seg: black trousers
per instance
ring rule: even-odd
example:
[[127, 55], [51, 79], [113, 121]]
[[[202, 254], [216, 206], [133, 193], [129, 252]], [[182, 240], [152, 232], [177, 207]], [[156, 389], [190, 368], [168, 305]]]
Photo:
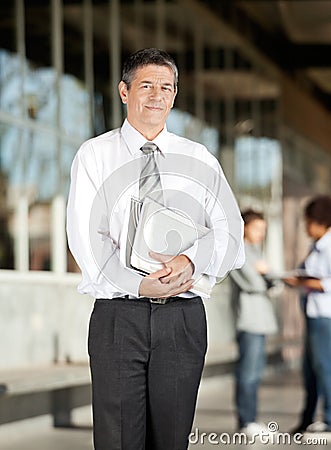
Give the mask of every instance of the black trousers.
[[164, 305], [151, 304], [147, 299], [130, 300], [126, 299], [98, 299], [95, 303], [90, 322], [88, 345], [92, 378], [93, 397], [94, 445], [96, 450], [186, 450], [188, 446], [188, 437], [193, 423], [197, 394], [202, 372], [207, 344], [207, 330], [204, 306], [200, 297], [189, 299], [177, 299]]

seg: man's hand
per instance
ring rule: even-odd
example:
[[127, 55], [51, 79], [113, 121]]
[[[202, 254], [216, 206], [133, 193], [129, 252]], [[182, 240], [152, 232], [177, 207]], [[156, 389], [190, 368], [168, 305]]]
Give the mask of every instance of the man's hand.
[[177, 279], [173, 281], [166, 283], [160, 282], [163, 278], [170, 274], [171, 269], [166, 267], [143, 278], [140, 284], [139, 291], [139, 295], [144, 297], [161, 298], [165, 298], [175, 296], [191, 289], [194, 281], [190, 279], [183, 283], [182, 284], [181, 279]]
[[319, 292], [323, 292], [324, 290], [320, 280], [319, 279], [311, 278], [304, 278], [290, 277], [283, 280], [286, 284], [292, 287], [302, 288], [306, 288], [306, 289]]
[[284, 283], [288, 285], [288, 286], [295, 287], [299, 287], [300, 283], [299, 279], [296, 277], [290, 277], [283, 279]]
[[165, 255], [158, 253], [150, 252], [150, 256], [154, 259], [163, 264], [165, 268], [171, 269], [171, 272], [165, 276], [161, 278], [161, 283], [168, 283], [178, 281], [183, 284], [192, 278], [194, 270], [193, 264], [189, 258], [185, 255], [181, 254], [177, 256]]
[[269, 267], [267, 263], [263, 260], [257, 260], [255, 264], [255, 269], [262, 275], [264, 275], [268, 273], [269, 271]]

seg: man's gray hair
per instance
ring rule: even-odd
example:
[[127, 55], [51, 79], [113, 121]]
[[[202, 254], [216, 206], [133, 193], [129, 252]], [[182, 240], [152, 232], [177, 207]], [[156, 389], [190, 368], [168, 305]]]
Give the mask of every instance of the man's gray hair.
[[174, 86], [175, 90], [177, 89], [178, 79], [178, 69], [174, 60], [167, 52], [154, 48], [146, 48], [138, 51], [130, 55], [124, 63], [123, 67], [122, 76], [122, 80], [126, 85], [129, 90], [137, 69], [144, 66], [151, 65], [166, 66], [170, 68], [173, 72], [174, 76]]

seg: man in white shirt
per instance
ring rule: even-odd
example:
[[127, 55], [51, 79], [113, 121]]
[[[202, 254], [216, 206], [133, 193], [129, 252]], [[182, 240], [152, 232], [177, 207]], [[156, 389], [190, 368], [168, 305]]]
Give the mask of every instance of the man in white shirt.
[[[203, 146], [168, 132], [165, 123], [174, 102], [177, 91], [178, 71], [173, 59], [165, 52], [155, 49], [145, 49], [132, 54], [125, 63], [119, 89], [120, 96], [127, 109], [127, 118], [121, 127], [85, 142], [78, 151], [72, 166], [67, 216], [67, 230], [69, 246], [82, 272], [82, 280], [78, 288], [79, 292], [90, 294], [97, 299], [91, 316], [88, 341], [93, 391], [94, 444], [96, 450], [182, 450], [187, 449], [207, 344], [206, 318], [202, 299], [194, 293], [194, 283], [204, 274], [212, 287], [217, 277], [224, 277], [230, 270], [241, 267], [244, 261], [242, 237], [242, 220], [235, 200], [218, 162]], [[151, 254], [162, 265], [162, 269], [145, 276], [122, 264], [120, 250], [125, 237], [124, 228], [128, 199], [140, 196], [142, 174], [146, 167], [147, 156], [142, 149], [146, 142], [154, 147], [155, 191], [161, 189], [165, 205], [180, 211], [194, 222], [210, 227], [210, 233], [196, 240], [191, 247], [177, 255]]]

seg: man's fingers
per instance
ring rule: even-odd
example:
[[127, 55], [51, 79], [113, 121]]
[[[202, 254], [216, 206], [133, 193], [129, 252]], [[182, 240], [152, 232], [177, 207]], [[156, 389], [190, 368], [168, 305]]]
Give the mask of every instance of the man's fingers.
[[178, 276], [179, 275], [173, 275], [175, 276], [170, 277], [172, 276], [166, 276], [161, 279], [161, 282], [166, 284], [167, 283], [174, 281]]
[[187, 278], [183, 276], [185, 275], [180, 276], [174, 281], [167, 284], [163, 284], [160, 280], [160, 275], [167, 273], [168, 269], [164, 268], [143, 278], [140, 287], [139, 293], [141, 296], [161, 298], [165, 297], [165, 298], [178, 295], [191, 289], [195, 280], [191, 279], [187, 281], [183, 281]]
[[168, 276], [160, 278], [161, 283], [164, 284], [175, 283], [178, 279], [181, 276], [179, 275], [175, 275], [173, 276]]
[[177, 272], [172, 272], [166, 276], [162, 278], [161, 282], [164, 283], [171, 283], [176, 281], [179, 279], [181, 279], [183, 283], [184, 278], [185, 279], [187, 279], [192, 275], [185, 271], [182, 272], [176, 273]]
[[[179, 273], [181, 274], [175, 276], [171, 276], [172, 274], [171, 275], [166, 277], [160, 278], [160, 282], [165, 285], [170, 289], [175, 289], [181, 286], [185, 283], [190, 280], [189, 274], [185, 273]], [[165, 280], [169, 280], [168, 282]]]
[[165, 277], [170, 274], [171, 270], [170, 268], [165, 267], [155, 272], [148, 275], [147, 277], [150, 278], [158, 278], [156, 279], [160, 278]]
[[171, 296], [175, 296], [182, 293], [189, 291], [193, 286], [193, 280], [190, 280], [190, 281], [180, 286], [181, 287], [177, 289], [176, 292], [172, 293]]
[[165, 264], [170, 262], [174, 257], [171, 255], [166, 255], [159, 253], [151, 251], [150, 250], [149, 254], [152, 258], [156, 260]]
[[194, 280], [191, 279], [186, 282], [175, 288], [175, 287], [167, 292], [167, 297], [169, 297], [175, 296], [181, 293], [187, 292], [189, 290], [193, 287]]

